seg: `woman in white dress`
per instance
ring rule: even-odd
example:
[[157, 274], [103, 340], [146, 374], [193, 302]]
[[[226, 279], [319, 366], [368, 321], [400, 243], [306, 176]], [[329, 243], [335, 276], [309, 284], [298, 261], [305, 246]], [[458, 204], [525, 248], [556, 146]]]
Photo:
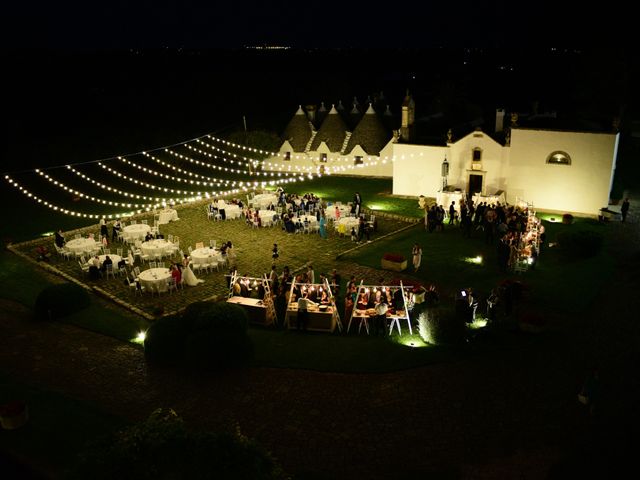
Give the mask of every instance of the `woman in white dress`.
[[185, 253], [182, 263], [183, 268], [182, 271], [182, 279], [184, 283], [188, 286], [196, 286], [201, 283], [204, 283], [204, 280], [198, 279], [196, 277], [189, 265], [190, 261], [189, 257]]

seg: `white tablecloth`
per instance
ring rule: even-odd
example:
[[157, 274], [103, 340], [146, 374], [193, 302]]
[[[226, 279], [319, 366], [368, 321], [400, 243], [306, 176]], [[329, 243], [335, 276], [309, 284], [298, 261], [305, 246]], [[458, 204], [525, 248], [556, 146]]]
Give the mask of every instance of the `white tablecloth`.
[[256, 207], [263, 208], [267, 208], [270, 204], [277, 205], [278, 197], [274, 194], [270, 194], [260, 194], [256, 195], [251, 199], [251, 203]]
[[240, 208], [238, 205], [232, 204], [227, 204], [225, 207], [225, 215], [227, 219], [233, 219], [240, 218], [242, 213]]
[[[114, 271], [118, 269], [118, 264], [122, 259], [122, 257], [118, 255], [114, 254], [109, 254], [110, 259], [112, 260], [113, 266]], [[105, 260], [107, 255], [103, 254], [98, 256], [100, 262], [100, 266], [101, 268], [102, 264]], [[92, 258], [88, 260], [87, 264], [91, 265], [93, 264], [92, 259], [93, 261], [93, 256]]]
[[436, 201], [438, 205], [442, 205], [445, 211], [448, 215], [450, 205], [452, 201], [456, 201], [454, 206], [456, 211], [460, 213], [460, 202], [467, 196], [462, 192], [438, 192], [437, 194]]
[[305, 222], [305, 220], [309, 222], [309, 224], [313, 226], [318, 224], [317, 217], [314, 215], [302, 215], [299, 217], [301, 222], [304, 224]]
[[150, 226], [146, 224], [135, 224], [124, 227], [122, 236], [125, 241], [133, 241], [137, 239], [143, 239], [150, 230]]
[[87, 238], [80, 238], [68, 241], [65, 245], [69, 250], [75, 253], [91, 252], [91, 251], [101, 247], [101, 244], [97, 242], [93, 239]]
[[168, 222], [179, 220], [177, 212], [175, 209], [166, 209], [159, 212], [159, 217], [158, 224], [160, 225], [170, 223]]
[[268, 210], [264, 209], [266, 210], [259, 210], [258, 213], [262, 223], [262, 226], [270, 226], [273, 221], [273, 217], [278, 215], [276, 211]]
[[173, 249], [173, 243], [167, 241], [163, 239], [156, 239], [145, 242], [141, 244], [140, 248], [143, 254], [148, 255], [166, 255], [171, 253]]
[[169, 268], [151, 268], [140, 273], [138, 277], [140, 284], [144, 287], [148, 289], [153, 286], [157, 286], [159, 291], [167, 291], [167, 280], [172, 277]]
[[[339, 205], [338, 208], [340, 212], [340, 218], [345, 217], [349, 215], [351, 210], [350, 206], [346, 205]], [[331, 205], [333, 206], [328, 206], [325, 210], [325, 214], [327, 218], [331, 218], [335, 219], [336, 218], [335, 209], [335, 205]]]
[[353, 229], [354, 227], [357, 233], [359, 229], [359, 219], [355, 217], [341, 217], [334, 225], [335, 230], [342, 233], [346, 235], [350, 235], [352, 227]]
[[504, 193], [499, 194], [501, 195], [491, 195], [483, 196], [479, 194], [474, 194], [472, 198], [475, 207], [481, 203], [485, 202], [489, 205], [495, 205], [499, 202], [501, 205], [505, 205], [506, 201]]
[[194, 264], [200, 264], [209, 263], [210, 259], [214, 259], [218, 261], [222, 261], [222, 256], [219, 250], [208, 248], [210, 247], [205, 247], [193, 250], [190, 255], [191, 259]]

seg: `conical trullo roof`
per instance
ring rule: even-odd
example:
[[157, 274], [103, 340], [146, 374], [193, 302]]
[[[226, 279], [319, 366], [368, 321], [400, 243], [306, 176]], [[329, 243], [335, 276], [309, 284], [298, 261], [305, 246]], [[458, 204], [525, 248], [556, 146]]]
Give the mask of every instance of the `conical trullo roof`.
[[346, 153], [350, 153], [356, 145], [360, 145], [368, 155], [373, 155], [377, 156], [384, 147], [389, 141], [391, 137], [371, 106], [371, 104], [365, 114], [358, 124], [350, 138], [347, 146]]
[[304, 152], [307, 144], [312, 134], [312, 131], [306, 116], [300, 105], [299, 108], [285, 129], [281, 137], [283, 142], [288, 140], [293, 148], [294, 152]]
[[331, 152], [340, 152], [344, 142], [345, 136], [347, 131], [347, 127], [345, 123], [334, 106], [333, 106], [323, 122], [311, 145], [311, 150], [316, 151], [323, 140], [326, 143]]

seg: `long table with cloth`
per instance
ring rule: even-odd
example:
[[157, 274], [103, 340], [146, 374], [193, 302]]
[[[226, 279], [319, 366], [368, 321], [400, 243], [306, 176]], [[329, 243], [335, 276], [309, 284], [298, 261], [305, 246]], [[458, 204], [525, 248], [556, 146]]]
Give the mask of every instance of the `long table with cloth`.
[[150, 231], [151, 227], [146, 224], [133, 224], [123, 228], [122, 235], [123, 239], [128, 242], [132, 242], [139, 239], [144, 239], [147, 233]]
[[167, 292], [167, 283], [171, 276], [171, 271], [167, 268], [151, 268], [141, 272], [138, 276], [138, 280], [145, 289], [150, 290], [155, 287], [160, 292]]
[[487, 195], [473, 194], [472, 200], [475, 207], [481, 203], [486, 202], [487, 205], [497, 205], [499, 202], [502, 206], [506, 204], [506, 200], [504, 192], [500, 192], [492, 195]]
[[460, 213], [460, 205], [462, 200], [463, 202], [466, 198], [465, 192], [459, 191], [451, 192], [447, 192], [439, 191], [436, 197], [436, 201], [437, 205], [441, 205], [448, 214], [450, 205], [452, 201], [455, 201], [454, 207], [456, 212]]
[[226, 301], [229, 303], [238, 305], [245, 309], [248, 315], [250, 322], [263, 325], [267, 325], [267, 307], [261, 299], [238, 296], [232, 296]]
[[[333, 306], [329, 305], [310, 305], [307, 310], [308, 315], [307, 330], [314, 331], [333, 332], [336, 327], [336, 320], [334, 314]], [[297, 329], [297, 321], [298, 305], [296, 301], [289, 303], [287, 309], [286, 318], [286, 322], [289, 329]]]
[[160, 211], [158, 215], [158, 223], [159, 225], [166, 224], [172, 221], [176, 221], [179, 220], [177, 212], [175, 209], [165, 209], [161, 211]]

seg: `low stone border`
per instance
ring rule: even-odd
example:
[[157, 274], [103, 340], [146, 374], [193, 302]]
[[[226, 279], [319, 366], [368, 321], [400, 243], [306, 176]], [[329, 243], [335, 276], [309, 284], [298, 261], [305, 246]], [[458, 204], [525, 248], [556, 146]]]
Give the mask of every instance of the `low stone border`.
[[423, 222], [423, 217], [418, 218], [416, 217], [412, 217], [400, 215], [395, 214], [381, 211], [373, 210], [367, 208], [363, 208], [362, 213], [379, 217], [384, 218], [401, 221], [408, 223], [419, 223]]

